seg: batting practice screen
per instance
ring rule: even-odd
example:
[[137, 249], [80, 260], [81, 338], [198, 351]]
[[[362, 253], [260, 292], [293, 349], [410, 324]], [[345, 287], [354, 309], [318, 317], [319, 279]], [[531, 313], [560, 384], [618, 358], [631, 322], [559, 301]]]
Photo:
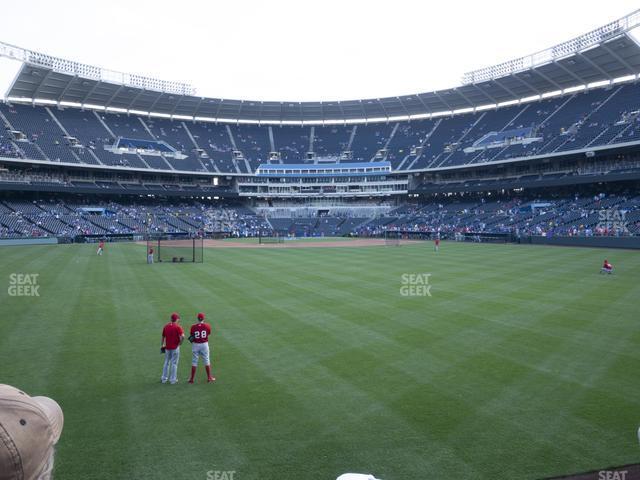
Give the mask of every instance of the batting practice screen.
[[276, 234], [272, 236], [264, 236], [260, 233], [259, 240], [258, 244], [267, 244], [284, 243], [284, 237], [277, 234]]
[[402, 238], [402, 234], [401, 232], [391, 231], [385, 231], [384, 233], [385, 245], [388, 246], [398, 246], [400, 245], [400, 241]]
[[204, 240], [200, 237], [194, 238], [162, 237], [147, 238], [147, 260], [150, 264], [149, 254], [153, 249], [153, 262], [164, 263], [203, 263], [204, 259]]

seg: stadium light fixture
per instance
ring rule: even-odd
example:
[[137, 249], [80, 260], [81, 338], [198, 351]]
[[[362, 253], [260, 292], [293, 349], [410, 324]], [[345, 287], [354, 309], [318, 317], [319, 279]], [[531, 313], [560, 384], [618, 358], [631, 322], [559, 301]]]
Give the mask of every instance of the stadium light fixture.
[[487, 104], [475, 108], [476, 111], [484, 111], [494, 109], [498, 107], [498, 104]]
[[61, 101], [58, 104], [61, 106], [66, 106], [76, 108], [81, 108], [82, 106], [82, 104], [77, 102]]
[[612, 83], [616, 84], [619, 83], [631, 81], [635, 81], [638, 77], [638, 75], [626, 75], [628, 76], [619, 77], [614, 79]]
[[563, 94], [563, 91], [561, 90], [557, 90], [555, 91], [547, 92], [542, 94], [542, 98], [544, 99], [552, 97], [559, 96]]
[[572, 93], [580, 91], [586, 90], [586, 85], [580, 85], [572, 87], [571, 87], [564, 89], [564, 93], [566, 94], [568, 93]]
[[520, 102], [519, 98], [518, 100], [512, 100], [501, 102], [500, 102], [496, 105], [499, 107], [504, 107], [512, 105], [519, 104]]
[[105, 111], [105, 108], [106, 107], [93, 104], [82, 104], [82, 108], [85, 109], [97, 110], [101, 111]]
[[196, 121], [212, 123], [217, 121], [213, 118], [209, 117], [201, 117], [197, 116], [192, 118], [194, 119], [192, 120]]
[[31, 103], [35, 104], [50, 105], [56, 105], [57, 103], [56, 101], [47, 99], [36, 98], [31, 101]]
[[453, 115], [453, 111], [439, 111], [441, 112], [436, 112], [432, 113], [432, 118], [444, 117]]
[[523, 98], [522, 100], [521, 98], [521, 103], [526, 103], [538, 101], [541, 99], [541, 95], [534, 95], [532, 96]]
[[[427, 119], [431, 118], [432, 114], [430, 113], [425, 113], [423, 114], [418, 114], [410, 115], [408, 119], [409, 120]], [[389, 116], [388, 121], [397, 121], [396, 118], [398, 117], [390, 117]]]
[[[216, 118], [218, 119], [214, 119], [214, 121], [224, 123], [231, 123], [231, 124], [239, 122], [238, 121], [238, 119], [224, 118]], [[256, 121], [255, 119], [254, 123], [258, 123], [257, 119]]]
[[31, 103], [32, 99], [30, 98], [24, 97], [20, 97], [9, 96], [6, 100], [10, 102], [23, 103]]
[[[280, 125], [299, 126], [301, 126], [305, 124], [301, 121], [289, 121], [285, 120], [277, 123]], [[319, 123], [322, 125], [323, 123], [324, 122]]]

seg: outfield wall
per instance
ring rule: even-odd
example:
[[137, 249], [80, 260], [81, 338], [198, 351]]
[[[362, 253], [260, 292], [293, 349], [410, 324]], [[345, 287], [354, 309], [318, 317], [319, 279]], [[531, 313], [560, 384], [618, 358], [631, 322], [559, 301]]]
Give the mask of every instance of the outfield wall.
[[529, 237], [529, 243], [536, 244], [549, 245], [589, 247], [614, 248], [640, 249], [640, 237], [577, 237], [555, 236], [548, 237], [538, 236]]
[[53, 237], [49, 237], [45, 238], [26, 238], [4, 239], [0, 239], [0, 246], [31, 245], [57, 244], [58, 242], [57, 238]]

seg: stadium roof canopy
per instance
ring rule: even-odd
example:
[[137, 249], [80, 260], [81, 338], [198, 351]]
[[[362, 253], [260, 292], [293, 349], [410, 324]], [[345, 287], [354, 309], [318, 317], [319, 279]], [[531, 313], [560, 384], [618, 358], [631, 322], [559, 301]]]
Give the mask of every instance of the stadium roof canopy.
[[66, 105], [167, 116], [184, 119], [260, 123], [333, 123], [411, 119], [454, 113], [499, 105], [601, 83], [611, 83], [619, 78], [638, 80], [640, 71], [640, 44], [628, 33], [640, 25], [640, 9], [624, 17], [571, 40], [533, 54], [464, 74], [461, 86], [444, 90], [394, 97], [345, 101], [305, 102], [253, 101], [198, 97], [194, 88], [188, 84], [159, 80], [143, 76], [112, 71], [0, 43], [0, 56], [16, 59], [24, 63], [5, 96], [5, 100], [22, 101], [42, 101]]

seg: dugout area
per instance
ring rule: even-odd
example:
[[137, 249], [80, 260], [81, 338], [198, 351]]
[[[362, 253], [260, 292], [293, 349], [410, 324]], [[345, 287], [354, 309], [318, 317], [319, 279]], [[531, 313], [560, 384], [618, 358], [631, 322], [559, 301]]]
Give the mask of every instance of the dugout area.
[[157, 236], [147, 236], [146, 247], [147, 262], [149, 253], [153, 248], [153, 263], [204, 263], [204, 241], [202, 237], [185, 237], [166, 235], [159, 235]]

